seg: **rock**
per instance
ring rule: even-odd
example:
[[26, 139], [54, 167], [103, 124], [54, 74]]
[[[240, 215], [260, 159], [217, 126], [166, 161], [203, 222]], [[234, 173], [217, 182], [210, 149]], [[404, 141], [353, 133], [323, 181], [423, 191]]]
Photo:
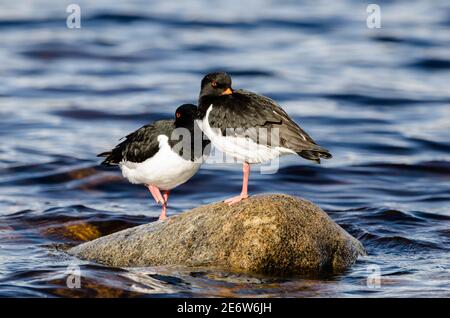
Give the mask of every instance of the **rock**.
[[64, 238], [65, 240], [78, 241], [89, 241], [101, 237], [101, 233], [99, 229], [94, 225], [89, 223], [83, 222], [76, 222], [78, 223], [64, 224], [46, 228], [41, 232], [45, 236], [49, 236], [59, 238], [59, 239]]
[[69, 250], [69, 254], [106, 265], [119, 267], [173, 265], [187, 266], [216, 267], [237, 272], [272, 274], [291, 274], [323, 270], [341, 271], [351, 265], [359, 255], [365, 254], [362, 244], [339, 226], [322, 210], [311, 202], [286, 195], [264, 195], [252, 197], [232, 206], [219, 202], [195, 208], [187, 212], [169, 218], [163, 222], [159, 221], [127, 229], [77, 246]]

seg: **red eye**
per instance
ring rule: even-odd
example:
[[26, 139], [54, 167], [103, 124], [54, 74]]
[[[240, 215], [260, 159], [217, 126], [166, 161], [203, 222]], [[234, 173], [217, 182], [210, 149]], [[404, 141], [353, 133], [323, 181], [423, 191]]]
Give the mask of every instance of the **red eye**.
[[212, 87], [217, 87], [217, 82], [216, 81], [212, 81], [211, 84]]
[[176, 112], [176, 118], [180, 118], [181, 116], [182, 115], [178, 112]]

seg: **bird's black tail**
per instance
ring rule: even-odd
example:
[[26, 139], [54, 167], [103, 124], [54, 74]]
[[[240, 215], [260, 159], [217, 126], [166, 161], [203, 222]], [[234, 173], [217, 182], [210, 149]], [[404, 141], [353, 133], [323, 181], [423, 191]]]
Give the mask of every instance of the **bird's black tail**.
[[111, 151], [108, 151], [101, 153], [96, 156], [98, 157], [107, 157], [111, 155], [112, 153]]
[[106, 158], [101, 164], [105, 166], [114, 166], [119, 164], [120, 160], [118, 162], [116, 157], [115, 159], [115, 155], [113, 151], [107, 151], [97, 155], [97, 157], [106, 157]]
[[320, 164], [320, 160], [321, 158], [325, 159], [329, 159], [333, 157], [332, 156], [331, 153], [326, 149], [321, 147], [319, 149], [315, 150], [303, 150], [297, 153], [300, 156], [306, 159], [310, 160], [315, 161]]

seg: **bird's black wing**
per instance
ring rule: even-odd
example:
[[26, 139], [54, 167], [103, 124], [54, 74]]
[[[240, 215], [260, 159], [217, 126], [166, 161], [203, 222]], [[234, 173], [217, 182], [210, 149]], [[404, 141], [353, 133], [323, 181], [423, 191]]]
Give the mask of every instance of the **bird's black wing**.
[[[324, 148], [318, 145], [303, 129], [299, 127], [277, 103], [271, 99], [245, 90], [235, 90], [233, 94], [217, 97], [202, 101], [203, 109], [208, 108], [212, 103], [213, 107], [208, 118], [211, 127], [219, 128], [223, 135], [231, 135], [250, 138], [254, 141], [259, 143], [263, 142], [270, 146], [278, 146], [288, 148], [294, 151], [304, 158], [320, 162], [320, 158], [331, 158], [331, 154]], [[265, 128], [266, 133], [261, 133], [265, 131], [258, 128]], [[227, 131], [227, 127], [232, 129]]]
[[154, 156], [158, 152], [159, 148], [158, 135], [165, 135], [169, 137], [169, 139], [174, 128], [174, 120], [160, 120], [142, 127], [130, 134], [126, 136], [124, 141], [119, 144], [112, 150], [99, 154], [98, 157], [107, 157], [101, 164], [108, 165], [116, 165], [123, 161], [127, 161], [139, 163], [144, 161]]

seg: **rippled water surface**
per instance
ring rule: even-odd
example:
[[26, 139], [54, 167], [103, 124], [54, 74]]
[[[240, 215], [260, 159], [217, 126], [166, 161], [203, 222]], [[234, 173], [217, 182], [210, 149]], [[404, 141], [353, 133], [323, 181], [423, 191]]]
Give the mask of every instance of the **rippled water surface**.
[[[450, 296], [450, 5], [448, 1], [381, 1], [382, 29], [366, 28], [366, 4], [359, 1], [322, 2], [228, 1], [218, 3], [209, 1], [78, 1], [82, 10], [82, 28], [71, 30], [66, 27], [66, 6], [73, 1], [14, 1], [0, 0], [0, 296], [246, 296], [313, 297]], [[296, 121], [321, 144], [332, 151], [334, 158], [319, 166], [296, 157], [284, 157], [278, 174], [252, 174], [250, 184], [251, 193], [280, 192], [303, 197], [321, 206], [332, 218], [364, 244], [369, 254], [344, 273], [317, 277], [266, 277], [238, 275], [210, 269], [156, 268], [117, 269], [83, 262], [65, 255], [64, 248], [126, 228], [155, 220], [160, 211], [143, 187], [126, 183], [117, 170], [99, 167], [96, 154], [115, 145], [118, 139], [149, 121], [171, 117], [178, 104], [196, 101], [202, 75], [213, 70], [226, 70], [232, 74], [235, 87], [249, 89], [276, 99]], [[240, 190], [241, 170], [239, 166], [206, 164], [192, 180], [173, 191], [169, 213], [175, 213], [234, 195]], [[66, 268], [76, 264], [82, 269], [82, 289], [66, 288]], [[367, 288], [368, 265], [377, 265], [382, 273], [381, 288]]]

